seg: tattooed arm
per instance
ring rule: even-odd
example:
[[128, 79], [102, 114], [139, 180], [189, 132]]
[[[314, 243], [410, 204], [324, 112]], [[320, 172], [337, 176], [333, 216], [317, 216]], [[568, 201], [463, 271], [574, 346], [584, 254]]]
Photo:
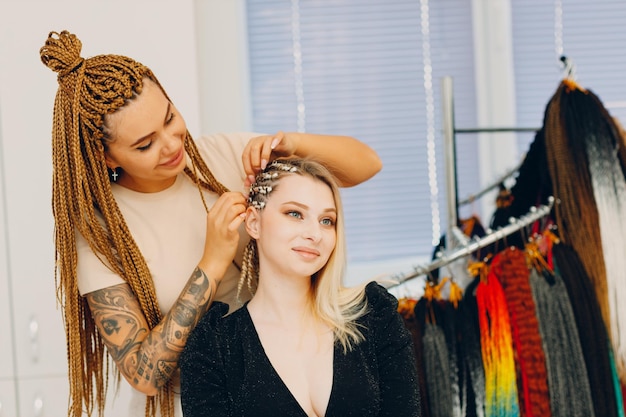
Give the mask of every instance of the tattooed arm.
[[246, 208], [246, 199], [241, 193], [226, 192], [219, 197], [207, 215], [207, 226], [204, 253], [191, 277], [170, 310], [151, 331], [136, 297], [128, 284], [121, 284], [102, 289], [86, 294], [89, 307], [99, 332], [108, 350], [122, 374], [134, 388], [148, 395], [156, 395], [158, 391], [170, 378], [177, 369], [178, 360], [190, 333], [207, 310], [214, 297], [218, 285], [235, 255], [239, 239], [238, 227], [242, 224]]
[[177, 368], [178, 360], [186, 342], [188, 335], [208, 308], [215, 294], [217, 282], [208, 278], [198, 266], [178, 299], [159, 324], [150, 330], [147, 321], [142, 312], [138, 300], [131, 290], [128, 284], [121, 284], [95, 291], [86, 295], [93, 318], [108, 350], [122, 374], [134, 388], [148, 395], [155, 395], [158, 391], [170, 378]]

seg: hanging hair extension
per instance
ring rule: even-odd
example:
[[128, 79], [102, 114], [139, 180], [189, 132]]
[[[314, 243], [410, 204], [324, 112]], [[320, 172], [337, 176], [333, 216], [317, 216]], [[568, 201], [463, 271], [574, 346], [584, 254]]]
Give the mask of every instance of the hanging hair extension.
[[480, 330], [478, 316], [478, 310], [476, 298], [476, 288], [481, 278], [476, 277], [466, 288], [462, 299], [459, 304], [457, 315], [457, 321], [459, 330], [460, 362], [460, 380], [462, 407], [467, 417], [485, 417], [485, 379], [480, 342]]
[[[41, 61], [58, 75], [58, 86], [54, 106], [52, 137], [53, 174], [52, 195], [52, 207], [55, 224], [55, 278], [57, 289], [57, 298], [62, 307], [67, 340], [70, 392], [69, 416], [80, 417], [84, 409], [90, 416], [95, 406], [99, 415], [103, 414], [106, 392], [105, 376], [108, 372], [104, 357], [104, 346], [84, 298], [80, 296], [77, 283], [76, 230], [84, 237], [96, 255], [110, 268], [126, 281], [136, 296], [151, 329], [162, 319], [150, 271], [129, 230], [113, 196], [105, 159], [105, 152], [110, 132], [106, 125], [106, 116], [115, 112], [142, 92], [145, 78], [151, 80], [165, 93], [153, 73], [145, 66], [125, 56], [113, 55], [100, 55], [86, 59], [81, 57], [82, 44], [74, 34], [64, 31], [50, 33], [40, 52]], [[193, 169], [184, 170], [198, 186], [220, 194], [227, 190], [213, 176], [199, 154], [191, 137], [187, 131], [185, 148]], [[147, 399], [146, 416], [155, 416], [158, 406], [163, 417], [174, 416], [173, 388], [171, 380], [160, 391], [157, 396]]]
[[[485, 417], [515, 417], [520, 415], [516, 377], [515, 360], [509, 315], [504, 292], [495, 274], [490, 270], [487, 277], [480, 281], [476, 290], [476, 297], [480, 329], [482, 355], [485, 372]], [[491, 262], [496, 262], [500, 254], [496, 254]]]
[[448, 346], [448, 355], [450, 366], [450, 386], [452, 397], [452, 416], [456, 416], [461, 417], [466, 415], [465, 411], [465, 398], [462, 404], [461, 401], [460, 372], [460, 363], [462, 346], [459, 344], [458, 313], [458, 304], [450, 300], [442, 300], [442, 320], [440, 320], [440, 324], [444, 331], [446, 338], [446, 342]]
[[616, 366], [612, 349], [610, 349], [609, 354], [613, 379], [614, 386], [616, 394], [616, 399], [618, 412], [620, 417], [624, 417], [625, 406], [623, 401], [623, 397], [626, 393], [626, 387], [620, 382]]
[[428, 398], [426, 390], [426, 382], [424, 370], [424, 363], [422, 337], [423, 331], [423, 321], [421, 324], [416, 315], [415, 309], [418, 301], [414, 299], [399, 298], [398, 311], [402, 317], [405, 326], [411, 333], [413, 351], [416, 359], [418, 382], [419, 384], [421, 417], [430, 417]]
[[622, 171], [626, 173], [626, 131], [620, 121], [616, 118], [611, 118], [617, 130], [618, 152], [618, 156], [620, 164]]
[[439, 322], [442, 318], [442, 306], [440, 302], [423, 296], [416, 305], [415, 310], [416, 316], [420, 322], [422, 330], [422, 340], [423, 358], [426, 392], [425, 397], [428, 401], [428, 408], [430, 417], [449, 417], [454, 416], [453, 409], [453, 396], [451, 385], [450, 372], [451, 374], [449, 351], [445, 333]]
[[546, 362], [529, 279], [529, 271], [525, 255], [522, 250], [513, 248], [504, 250], [500, 253], [499, 257], [492, 262], [491, 271], [498, 279], [504, 291], [509, 312], [512, 331], [513, 343], [516, 354], [516, 367], [517, 371], [519, 400], [522, 415], [528, 416], [547, 417], [551, 416]]
[[584, 359], [587, 370], [595, 414], [595, 416], [612, 417], [618, 417], [617, 399], [616, 397], [620, 390], [616, 391], [613, 384], [610, 353], [611, 349], [610, 342], [605, 324], [601, 317], [600, 308], [590, 280], [576, 252], [568, 245], [560, 243], [551, 247], [554, 257], [555, 271], [561, 278], [566, 288], [572, 307]]
[[[588, 169], [585, 140], [587, 135], [576, 119], [585, 119], [586, 115], [572, 113], [568, 108], [569, 104], [568, 97], [576, 88], [569, 83], [562, 82], [548, 104], [544, 122], [547, 160], [554, 189], [554, 196], [560, 201], [555, 206], [555, 214], [560, 238], [578, 253], [588, 276], [592, 279], [594, 288], [606, 327], [610, 328], [611, 318], [607, 288], [607, 281], [599, 219], [593, 188]], [[579, 90], [576, 94], [586, 94]]]
[[[552, 183], [546, 160], [545, 133], [543, 127], [536, 134], [520, 167], [514, 184], [511, 188], [511, 203], [507, 206], [500, 206], [495, 210], [490, 223], [490, 228], [494, 230], [509, 225], [509, 218], [519, 218], [527, 213], [530, 207], [534, 207], [548, 202], [548, 198], [553, 195]], [[523, 249], [526, 242], [520, 232], [507, 237], [508, 245]]]
[[425, 331], [423, 336], [424, 358], [427, 389], [429, 400], [431, 417], [448, 417], [452, 415], [452, 393], [450, 387], [450, 381], [448, 377], [450, 372], [448, 353], [444, 334], [442, 329], [434, 323], [425, 323]]
[[546, 270], [540, 272], [531, 267], [530, 276], [530, 282], [533, 293], [546, 360], [552, 415], [565, 417], [588, 416], [593, 416], [593, 405], [586, 367], [571, 305], [566, 289], [559, 275], [553, 274]]
[[626, 180], [618, 157], [621, 140], [617, 127], [597, 96], [590, 91], [584, 93], [579, 90], [573, 90], [568, 96], [568, 103], [565, 121], [568, 131], [576, 131], [584, 142], [593, 192], [598, 213], [603, 257], [606, 270], [606, 281], [610, 312], [610, 333], [614, 348], [615, 359], [620, 377], [626, 383], [626, 307], [622, 301], [626, 298]]

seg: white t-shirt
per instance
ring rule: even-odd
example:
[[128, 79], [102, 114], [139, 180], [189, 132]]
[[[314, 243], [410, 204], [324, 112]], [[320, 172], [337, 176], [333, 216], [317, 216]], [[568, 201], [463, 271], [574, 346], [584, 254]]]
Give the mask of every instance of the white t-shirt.
[[[201, 257], [205, 244], [207, 214], [197, 186], [182, 172], [170, 188], [157, 193], [144, 193], [133, 191], [116, 184], [112, 184], [112, 190], [122, 214], [152, 274], [159, 306], [163, 314], [167, 313], [182, 291]], [[244, 172], [241, 157], [244, 148], [250, 139], [261, 134], [255, 133], [233, 133], [204, 136], [195, 141], [200, 153], [216, 179], [232, 191], [243, 191]], [[78, 262], [77, 269], [79, 292], [83, 295], [96, 290], [123, 283], [123, 279], [104, 265], [93, 252], [84, 238], [78, 234], [77, 239]], [[241, 306], [236, 297], [239, 270], [231, 264], [218, 288], [215, 299], [229, 304], [232, 310]], [[242, 225], [239, 230], [240, 234], [239, 245], [235, 259], [236, 265], [241, 265], [242, 254], [249, 238]], [[210, 208], [218, 198], [217, 194], [203, 190], [206, 205]], [[132, 401], [140, 408], [138, 416], [144, 416], [145, 397], [134, 390], [144, 401]]]

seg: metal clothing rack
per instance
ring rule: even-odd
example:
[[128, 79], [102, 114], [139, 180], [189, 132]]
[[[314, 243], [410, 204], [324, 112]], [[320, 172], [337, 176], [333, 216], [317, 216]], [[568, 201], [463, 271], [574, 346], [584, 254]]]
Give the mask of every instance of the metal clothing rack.
[[[489, 133], [512, 132], [537, 132], [541, 128], [525, 127], [497, 127], [475, 128], [458, 128], [455, 126], [454, 111], [454, 104], [453, 81], [451, 76], [444, 76], [442, 80], [443, 143], [446, 177], [446, 192], [448, 219], [447, 222], [448, 232], [446, 236], [448, 249], [452, 247], [453, 230], [458, 224], [458, 190], [456, 150], [456, 135], [470, 133]], [[485, 189], [473, 195], [479, 196], [494, 188], [493, 183]], [[499, 181], [497, 185], [503, 181]]]
[[498, 187], [507, 179], [513, 176], [519, 170], [522, 165], [523, 161], [520, 161], [517, 165], [504, 174], [502, 175], [490, 184], [476, 193], [472, 194], [468, 196], [464, 199], [457, 202], [457, 206], [461, 207], [460, 206], [471, 203], [477, 200], [485, 194]]
[[468, 256], [480, 249], [490, 245], [526, 227], [548, 215], [551, 211], [555, 201], [553, 197], [548, 198], [548, 204], [537, 207], [531, 207], [528, 213], [518, 218], [511, 218], [508, 225], [490, 232], [482, 238], [471, 240], [449, 253], [441, 256], [428, 264], [415, 266], [410, 272], [391, 275], [382, 280], [380, 284], [387, 288], [391, 288], [404, 283], [409, 280], [429, 273], [463, 257]]
[[[541, 128], [515, 127], [466, 128], [456, 128], [454, 117], [453, 83], [450, 75], [442, 78], [443, 142], [446, 188], [447, 211], [448, 215], [447, 222], [446, 247], [456, 249], [426, 265], [416, 266], [411, 272], [395, 274], [381, 281], [381, 284], [391, 288], [412, 279], [429, 273], [458, 259], [468, 255], [479, 249], [487, 246], [517, 231], [550, 213], [554, 200], [550, 200], [549, 205], [531, 208], [528, 214], [516, 219], [511, 219], [511, 224], [490, 233], [477, 241], [471, 241], [458, 229], [458, 189], [456, 151], [456, 135], [468, 133], [526, 132], [537, 132]], [[501, 178], [496, 185], [492, 184], [474, 195], [479, 197], [502, 182]], [[513, 174], [517, 170], [507, 173], [507, 177]], [[384, 283], [391, 280], [391, 284]]]

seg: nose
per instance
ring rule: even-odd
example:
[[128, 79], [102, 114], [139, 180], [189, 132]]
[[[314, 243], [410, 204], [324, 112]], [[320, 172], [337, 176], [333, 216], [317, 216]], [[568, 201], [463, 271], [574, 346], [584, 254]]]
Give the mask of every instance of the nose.
[[318, 242], [321, 238], [322, 235], [321, 230], [321, 226], [317, 220], [309, 219], [303, 226], [303, 230], [302, 234], [305, 239], [315, 242]]
[[162, 137], [163, 141], [162, 154], [165, 156], [171, 156], [173, 153], [178, 151], [180, 147], [181, 138], [176, 135], [169, 133], [164, 133]]

